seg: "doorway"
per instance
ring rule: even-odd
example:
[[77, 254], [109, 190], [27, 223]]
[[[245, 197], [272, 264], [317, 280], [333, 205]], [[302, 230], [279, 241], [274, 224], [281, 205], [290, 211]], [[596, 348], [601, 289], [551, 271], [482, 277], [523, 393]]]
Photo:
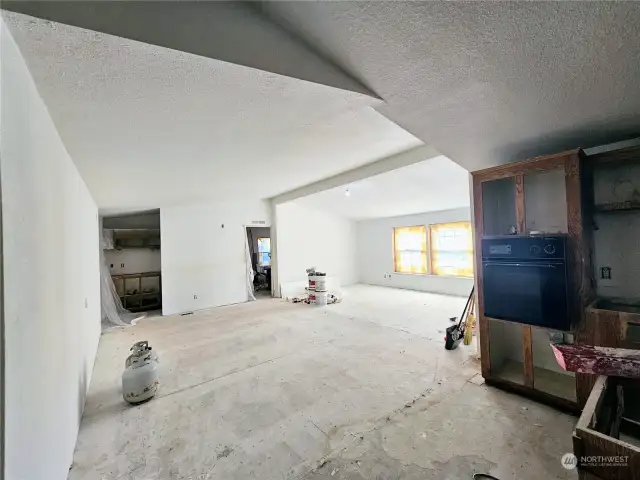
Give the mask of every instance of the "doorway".
[[253, 272], [253, 287], [254, 295], [257, 300], [265, 298], [271, 298], [271, 270], [272, 266], [271, 245], [271, 234], [270, 227], [246, 227], [247, 238], [248, 242], [251, 265]]
[[102, 236], [103, 282], [107, 284], [104, 288], [103, 296], [107, 298], [108, 304], [103, 304], [103, 316], [106, 314], [111, 324], [119, 325], [119, 320], [127, 324], [134, 319], [143, 316], [161, 316], [162, 297], [160, 214], [159, 209], [122, 215], [102, 217]]

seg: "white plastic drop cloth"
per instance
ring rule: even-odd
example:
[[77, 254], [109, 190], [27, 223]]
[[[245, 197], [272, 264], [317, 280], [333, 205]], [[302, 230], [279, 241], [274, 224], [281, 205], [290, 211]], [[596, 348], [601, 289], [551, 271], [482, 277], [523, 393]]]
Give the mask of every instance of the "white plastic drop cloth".
[[125, 309], [123, 306], [112, 279], [104, 252], [105, 249], [114, 249], [113, 234], [113, 230], [101, 229], [100, 262], [101, 300], [102, 331], [118, 326], [123, 327], [135, 324], [137, 320], [145, 317], [146, 313], [133, 313]]
[[245, 255], [246, 259], [247, 279], [247, 289], [248, 301], [255, 301], [256, 299], [254, 293], [253, 280], [255, 274], [253, 270], [248, 237], [247, 230], [245, 227]]

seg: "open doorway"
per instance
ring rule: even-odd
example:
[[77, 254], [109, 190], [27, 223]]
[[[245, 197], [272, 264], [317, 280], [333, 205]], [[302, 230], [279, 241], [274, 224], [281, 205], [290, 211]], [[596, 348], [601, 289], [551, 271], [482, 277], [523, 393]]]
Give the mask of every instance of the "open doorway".
[[269, 227], [246, 227], [251, 264], [253, 272], [253, 287], [254, 295], [257, 300], [271, 297], [271, 270], [272, 266], [271, 245], [271, 233]]
[[102, 220], [103, 228], [110, 233], [111, 243], [104, 246], [104, 259], [117, 296], [123, 309], [132, 313], [146, 312], [148, 316], [154, 316], [161, 315], [162, 299], [160, 226], [160, 215], [158, 210], [133, 214], [113, 216], [104, 216]]

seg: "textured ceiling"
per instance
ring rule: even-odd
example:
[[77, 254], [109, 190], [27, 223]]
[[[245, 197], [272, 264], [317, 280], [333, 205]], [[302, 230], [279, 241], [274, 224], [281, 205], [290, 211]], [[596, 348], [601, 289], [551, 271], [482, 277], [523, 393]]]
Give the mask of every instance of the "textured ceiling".
[[2, 8], [8, 10], [56, 22], [211, 58], [304, 80], [375, 96], [334, 64], [321, 57], [304, 43], [263, 15], [248, 2], [229, 1], [135, 0], [118, 1], [108, 0], [2, 0]]
[[387, 102], [376, 109], [427, 143], [470, 170], [578, 146], [589, 147], [638, 136], [640, 127], [640, 2], [262, 2], [257, 8], [319, 50]]
[[[395, 216], [465, 207], [470, 206], [469, 193], [469, 175], [467, 171], [446, 157], [440, 156], [428, 160], [371, 177], [295, 200], [296, 203], [323, 210], [352, 219], [360, 219]], [[345, 195], [348, 188], [350, 195]]]
[[421, 144], [417, 139], [375, 111], [372, 106], [381, 102], [368, 96], [92, 31], [4, 11], [3, 16], [22, 53], [63, 140], [99, 207], [113, 211], [137, 210], [152, 207], [235, 198], [266, 198]]

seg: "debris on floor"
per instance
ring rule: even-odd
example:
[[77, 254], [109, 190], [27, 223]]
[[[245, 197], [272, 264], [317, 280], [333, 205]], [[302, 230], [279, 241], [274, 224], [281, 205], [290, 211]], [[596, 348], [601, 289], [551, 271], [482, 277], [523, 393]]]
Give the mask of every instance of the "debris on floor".
[[305, 288], [304, 293], [291, 297], [285, 297], [286, 300], [292, 303], [302, 303], [323, 306], [340, 302], [342, 298], [341, 292], [329, 292], [328, 289], [327, 273], [316, 271], [315, 266], [306, 270], [308, 280], [308, 284]]

